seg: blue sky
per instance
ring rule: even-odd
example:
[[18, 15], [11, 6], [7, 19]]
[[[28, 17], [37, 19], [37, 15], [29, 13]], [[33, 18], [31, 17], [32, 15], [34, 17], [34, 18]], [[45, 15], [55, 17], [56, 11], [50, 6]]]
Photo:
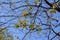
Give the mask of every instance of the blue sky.
[[[6, 24], [2, 25], [2, 28], [4, 26], [4, 27], [7, 27], [8, 26], [9, 28], [6, 28], [10, 30], [8, 32], [10, 32], [11, 34], [13, 34], [14, 40], [16, 40], [16, 36], [18, 36], [19, 37], [19, 40], [22, 40], [22, 38], [23, 38], [26, 32], [28, 32], [28, 30], [25, 29], [23, 30], [21, 28], [18, 28], [16, 29], [14, 28], [14, 24], [18, 22], [18, 20], [24, 19], [22, 16], [21, 18], [15, 18], [15, 17], [2, 17], [0, 18], [0, 24], [3, 24], [1, 22], [5, 23], [6, 22], [8, 21], [8, 23], [6, 23]], [[2, 16], [2, 15], [21, 15], [23, 10], [25, 8], [27, 10], [27, 8], [25, 7], [24, 8], [19, 8], [19, 9], [13, 11], [13, 10], [12, 11], [9, 4], [3, 4], [3, 5], [0, 5], [0, 16]], [[47, 36], [46, 36], [48, 33], [45, 36], [44, 31], [45, 33], [48, 32], [48, 30], [45, 31], [44, 29], [43, 31], [42, 30], [40, 34], [37, 34], [36, 32], [30, 33], [26, 36], [25, 40], [27, 39], [27, 40], [47, 40]], [[27, 4], [25, 2], [26, 0], [24, 0], [21, 3], [14, 4], [12, 5], [13, 7], [12, 8], [15, 8]], [[53, 17], [57, 19], [60, 20], [60, 14], [57, 11], [56, 14], [53, 14]], [[0, 0], [0, 2], [9, 2], [12, 1], [12, 2], [16, 2], [21, 0]], [[47, 22], [45, 20], [48, 20], [42, 17], [41, 15], [40, 18], [42, 19], [43, 23]], [[58, 27], [54, 29], [56, 32], [60, 31], [60, 27]], [[54, 21], [52, 22], [55, 26], [56, 24], [60, 23], [60, 21], [58, 23]], [[51, 33], [50, 37], [53, 37], [53, 35], [55, 34]], [[46, 28], [47, 26], [43, 26], [41, 25], [42, 28]], [[30, 0], [30, 2], [29, 3], [32, 4], [33, 1], [32, 0]], [[34, 12], [37, 9], [31, 10], [31, 13], [33, 11]], [[54, 40], [59, 40], [57, 38], [54, 38]], [[14, 18], [14, 20], [10, 21], [9, 20]], [[44, 4], [43, 6], [49, 6]], [[52, 1], [52, 0], [49, 0], [49, 1]], [[44, 13], [42, 15], [44, 15]], [[39, 21], [37, 20], [39, 22]], [[39, 17], [39, 16], [38, 17]]]

